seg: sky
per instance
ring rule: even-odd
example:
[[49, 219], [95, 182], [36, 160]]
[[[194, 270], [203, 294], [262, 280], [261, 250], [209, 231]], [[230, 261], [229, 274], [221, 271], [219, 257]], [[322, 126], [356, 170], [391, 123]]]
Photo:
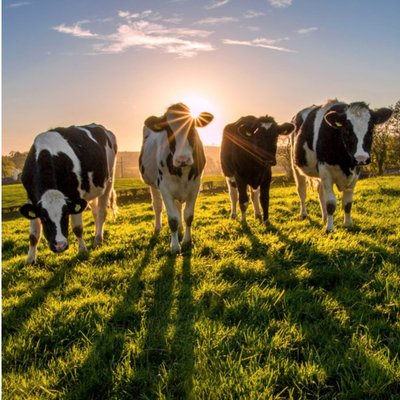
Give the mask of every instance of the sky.
[[204, 111], [211, 112], [215, 117], [208, 127], [198, 130], [205, 145], [220, 145], [223, 126], [245, 115], [271, 115], [280, 123], [290, 121], [294, 114], [305, 107], [333, 98], [348, 102], [365, 101], [373, 108], [394, 105], [400, 98], [400, 0], [74, 0], [2, 0], [2, 155], [13, 151], [28, 151], [36, 135], [55, 127], [99, 123], [116, 133], [120, 151], [138, 151], [142, 142], [143, 121], [150, 115], [162, 115], [169, 105], [181, 101], [190, 106], [194, 114]]

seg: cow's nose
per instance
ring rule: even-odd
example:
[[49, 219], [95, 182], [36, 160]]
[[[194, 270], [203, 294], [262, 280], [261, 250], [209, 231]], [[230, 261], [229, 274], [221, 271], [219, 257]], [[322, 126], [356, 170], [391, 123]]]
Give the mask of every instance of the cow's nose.
[[185, 156], [179, 156], [175, 158], [174, 163], [176, 167], [178, 167], [189, 166], [193, 164], [191, 157]]
[[368, 155], [356, 155], [355, 158], [358, 164], [360, 165], [364, 165], [368, 163], [369, 157]]
[[60, 253], [64, 251], [68, 248], [68, 243], [63, 241], [64, 242], [56, 242], [54, 246], [54, 248], [55, 252]]

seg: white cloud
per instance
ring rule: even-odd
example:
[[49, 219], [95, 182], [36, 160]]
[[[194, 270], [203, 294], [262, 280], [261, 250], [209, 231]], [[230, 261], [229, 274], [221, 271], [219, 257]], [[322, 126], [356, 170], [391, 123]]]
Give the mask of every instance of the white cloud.
[[266, 14], [262, 12], [260, 12], [249, 10], [242, 16], [246, 19], [257, 18], [255, 17], [263, 16]]
[[280, 42], [289, 40], [288, 38], [274, 39], [259, 38], [249, 41], [242, 41], [238, 40], [224, 39], [223, 42], [224, 44], [233, 45], [240, 45], [244, 46], [257, 47], [269, 49], [284, 52], [295, 52], [295, 51], [284, 47], [276, 46], [275, 45], [275, 44]]
[[292, 0], [268, 0], [271, 6], [278, 8], [284, 8], [290, 6], [292, 4]]
[[305, 28], [297, 30], [296, 32], [300, 35], [305, 35], [312, 32], [316, 31], [319, 29], [316, 27], [308, 27], [310, 28]]
[[234, 17], [224, 17], [214, 18], [210, 17], [198, 21], [196, 24], [201, 25], [216, 25], [225, 23], [234, 22], [238, 21], [238, 19]]
[[82, 29], [80, 25], [83, 22], [79, 22], [71, 26], [67, 26], [63, 24], [53, 27], [53, 29], [61, 33], [69, 34], [76, 37], [88, 38], [92, 37], [96, 37], [98, 35], [93, 33], [88, 30]]
[[9, 4], [7, 7], [8, 8], [15, 8], [22, 7], [28, 5], [32, 4], [30, 3], [32, 2], [22, 1], [21, 2], [17, 2]]
[[175, 54], [181, 57], [194, 57], [198, 52], [205, 51], [212, 51], [216, 49], [209, 43], [196, 40], [198, 38], [206, 38], [214, 32], [206, 30], [183, 28], [176, 27], [169, 28], [159, 23], [143, 19], [145, 16], [154, 16], [153, 12], [149, 10], [137, 14], [121, 11], [117, 14], [126, 21], [119, 25], [114, 33], [107, 35], [101, 35], [82, 28], [80, 25], [89, 21], [82, 21], [70, 26], [63, 24], [53, 28], [55, 30], [59, 32], [82, 38], [87, 38], [94, 37], [99, 41], [93, 47], [96, 54], [102, 53], [113, 54], [121, 53], [126, 51], [130, 48], [136, 48], [157, 49], [169, 53]]
[[213, 9], [218, 8], [225, 5], [231, 1], [229, 0], [213, 0], [211, 3], [205, 6], [205, 9], [209, 10]]

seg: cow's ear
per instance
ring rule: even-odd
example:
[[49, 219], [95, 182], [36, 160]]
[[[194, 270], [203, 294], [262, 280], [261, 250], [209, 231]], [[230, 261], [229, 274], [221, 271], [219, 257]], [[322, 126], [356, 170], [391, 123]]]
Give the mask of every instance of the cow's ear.
[[35, 206], [31, 204], [28, 203], [20, 207], [19, 212], [26, 218], [32, 220], [38, 218], [39, 218], [39, 209]]
[[278, 125], [278, 134], [281, 135], [288, 135], [292, 133], [295, 129], [295, 125], [291, 123], [284, 123], [280, 125]]
[[345, 126], [347, 119], [347, 117], [345, 113], [339, 113], [335, 111], [331, 111], [326, 114], [325, 113], [324, 119], [327, 124], [334, 128], [339, 129], [344, 126]]
[[210, 113], [206, 112], [202, 112], [195, 120], [195, 123], [196, 127], [204, 127], [208, 125], [214, 118], [214, 116]]
[[372, 118], [374, 124], [381, 124], [385, 122], [391, 117], [392, 113], [393, 113], [391, 109], [387, 108], [381, 108], [371, 112]]
[[68, 201], [67, 206], [68, 204], [68, 208], [69, 214], [78, 214], [84, 211], [87, 206], [87, 201], [83, 199], [79, 199], [75, 201]]
[[167, 125], [166, 117], [164, 116], [160, 117], [152, 116], [145, 120], [144, 125], [148, 128], [156, 132], [160, 132], [160, 131], [164, 130]]

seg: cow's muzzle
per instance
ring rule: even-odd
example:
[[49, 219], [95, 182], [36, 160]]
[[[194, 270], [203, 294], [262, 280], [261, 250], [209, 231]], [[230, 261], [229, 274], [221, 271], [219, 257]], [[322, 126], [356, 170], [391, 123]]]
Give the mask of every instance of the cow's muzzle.
[[50, 245], [50, 249], [55, 253], [61, 253], [67, 250], [68, 248], [68, 244], [65, 240], [65, 242], [55, 242]]
[[182, 167], [189, 166], [193, 165], [193, 161], [192, 157], [181, 156], [174, 158], [173, 163], [174, 167]]

